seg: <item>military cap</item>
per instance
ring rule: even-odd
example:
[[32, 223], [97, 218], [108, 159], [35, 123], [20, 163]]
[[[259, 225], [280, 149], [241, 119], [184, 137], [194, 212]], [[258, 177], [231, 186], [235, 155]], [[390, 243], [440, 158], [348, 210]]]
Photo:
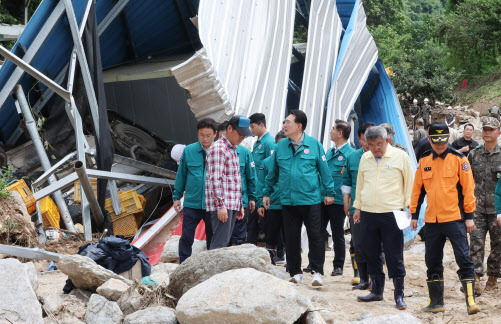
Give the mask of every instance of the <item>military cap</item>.
[[380, 126], [386, 129], [388, 135], [393, 135], [394, 131], [392, 125], [388, 123], [383, 123], [378, 126]]
[[489, 127], [495, 129], [500, 129], [500, 123], [498, 119], [493, 117], [487, 117], [483, 119], [482, 124], [482, 128]]

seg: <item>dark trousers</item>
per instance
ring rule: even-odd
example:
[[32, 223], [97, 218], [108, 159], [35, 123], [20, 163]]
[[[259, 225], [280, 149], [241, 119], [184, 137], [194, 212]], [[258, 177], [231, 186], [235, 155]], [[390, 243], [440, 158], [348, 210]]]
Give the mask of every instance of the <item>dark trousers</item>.
[[392, 212], [388, 213], [372, 213], [361, 211], [360, 233], [362, 238], [362, 249], [367, 259], [368, 273], [374, 275], [379, 274], [383, 274], [383, 262], [381, 258], [382, 249], [384, 249], [385, 257], [390, 278], [403, 277], [406, 275], [403, 259], [403, 249], [404, 245], [403, 238], [403, 232], [398, 227], [394, 216]]
[[355, 255], [355, 259], [358, 264], [367, 262], [362, 246], [362, 237], [360, 231], [361, 231], [361, 227], [360, 223], [354, 223], [353, 220], [353, 216], [349, 217], [350, 225], [351, 236], [350, 253], [354, 253]]
[[228, 217], [226, 222], [220, 221], [215, 210], [210, 212], [213, 232], [213, 234], [210, 246], [210, 250], [227, 247], [230, 241], [234, 228], [237, 215], [238, 212], [234, 210], [227, 210]]
[[336, 204], [330, 205], [326, 205], [322, 204], [322, 228], [324, 233], [327, 227], [327, 223], [330, 222], [332, 237], [334, 248], [334, 257], [333, 264], [334, 268], [338, 267], [343, 268], [344, 264], [346, 251], [345, 248], [344, 227], [344, 223], [346, 216], [344, 210], [344, 206]]
[[274, 210], [270, 209], [266, 211], [265, 216], [267, 218], [266, 225], [266, 248], [271, 249], [276, 249], [278, 257], [283, 257], [284, 253], [283, 226], [282, 209]]
[[213, 231], [212, 230], [210, 213], [206, 212], [205, 210], [188, 208], [189, 207], [184, 207], [183, 211], [183, 215], [182, 234], [179, 243], [179, 259], [181, 264], [186, 258], [191, 257], [192, 251], [192, 245], [193, 245], [196, 228], [202, 219], [205, 223], [205, 231], [206, 235], [207, 249], [209, 249]]
[[284, 233], [285, 234], [286, 260], [291, 277], [302, 273], [301, 266], [301, 231], [303, 222], [307, 231], [309, 246], [309, 260], [312, 271], [317, 272], [323, 275], [323, 269], [325, 258], [325, 247], [321, 221], [321, 207], [319, 203], [318, 205], [298, 206], [282, 206], [283, 223]]
[[249, 213], [247, 220], [247, 237], [246, 242], [252, 244], [257, 245], [259, 233], [259, 216], [257, 212], [257, 208], [251, 213]]
[[426, 223], [425, 249], [426, 251], [425, 258], [427, 269], [427, 276], [430, 281], [433, 277], [433, 275], [437, 275], [443, 279], [443, 251], [446, 240], [448, 238], [453, 248], [456, 262], [459, 267], [458, 276], [462, 279], [471, 278], [475, 278], [474, 266], [469, 250], [466, 227], [463, 221], [455, 221], [457, 222], [435, 223]]
[[240, 220], [236, 219], [235, 224], [230, 242], [230, 245], [240, 245], [245, 243], [247, 234], [247, 220], [249, 216], [250, 212], [250, 208], [246, 208], [245, 211], [244, 218]]

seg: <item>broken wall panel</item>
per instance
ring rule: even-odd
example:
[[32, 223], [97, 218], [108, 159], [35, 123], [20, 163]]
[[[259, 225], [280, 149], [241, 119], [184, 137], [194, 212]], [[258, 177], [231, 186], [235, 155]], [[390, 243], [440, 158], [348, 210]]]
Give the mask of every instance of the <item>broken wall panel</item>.
[[[218, 92], [227, 95], [230, 108], [222, 105], [226, 103], [224, 98], [213, 104], [216, 106], [207, 105], [206, 109], [211, 112], [211, 116], [227, 119], [234, 114], [239, 114], [247, 116], [257, 112], [264, 113], [268, 121], [268, 128], [273, 135], [281, 128], [281, 123], [285, 115], [285, 105], [290, 64], [294, 26], [295, 4], [294, 0], [277, 1], [273, 0], [223, 0], [219, 1], [201, 0], [199, 10], [199, 33], [202, 42], [216, 74], [213, 78], [219, 80], [224, 88]], [[203, 115], [198, 110], [195, 115]], [[204, 108], [198, 105], [196, 109]], [[224, 107], [225, 115], [221, 112]]]
[[337, 8], [335, 0], [313, 0], [311, 4], [311, 9], [309, 22], [305, 69], [304, 70], [299, 109], [305, 112], [308, 118], [306, 133], [311, 136], [320, 139], [322, 131], [322, 122], [326, 104], [335, 69], [335, 64], [337, 60], [342, 28], [341, 20], [338, 15]]
[[335, 72], [331, 88], [329, 95], [326, 113], [326, 122], [323, 131], [323, 144], [325, 149], [332, 147], [333, 143], [327, 135], [336, 119], [347, 120], [350, 112], [353, 108], [356, 101], [367, 79], [372, 68], [376, 62], [378, 57], [378, 52], [377, 47], [366, 25], [366, 15], [361, 1], [357, 0], [353, 13], [341, 43]]

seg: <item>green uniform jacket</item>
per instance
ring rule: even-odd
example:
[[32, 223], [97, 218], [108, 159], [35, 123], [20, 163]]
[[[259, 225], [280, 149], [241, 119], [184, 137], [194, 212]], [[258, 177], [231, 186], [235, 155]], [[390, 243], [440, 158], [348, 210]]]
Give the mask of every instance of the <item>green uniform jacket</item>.
[[342, 148], [335, 153], [335, 149], [333, 148], [329, 149], [326, 155], [328, 165], [334, 182], [334, 186], [335, 198], [334, 204], [343, 205], [343, 195], [341, 191], [341, 187], [343, 182], [343, 173], [346, 172], [345, 168], [347, 159], [351, 153], [355, 151], [348, 142]]
[[280, 200], [282, 205], [290, 206], [307, 205], [315, 205], [321, 203], [323, 200], [321, 193], [323, 187], [327, 196], [334, 197], [334, 186], [322, 145], [319, 141], [305, 134], [304, 139], [300, 147], [294, 153], [291, 140], [289, 138], [281, 140], [278, 144], [273, 157], [273, 162], [266, 178], [263, 194], [264, 197], [269, 197], [276, 183], [278, 182], [280, 193]]
[[241, 175], [242, 199], [244, 208], [247, 208], [249, 204], [249, 200], [256, 201], [257, 194], [256, 191], [256, 171], [255, 164], [252, 157], [250, 150], [240, 145], [236, 149], [239, 160]]
[[[272, 192], [270, 196], [270, 204], [269, 209], [274, 210], [279, 210], [282, 208], [280, 200], [280, 191], [278, 183], [276, 183], [273, 187]], [[270, 171], [274, 162], [273, 157], [273, 155], [264, 160], [263, 163], [265, 173], [266, 176]], [[258, 207], [263, 207], [263, 204], [262, 197], [263, 199], [262, 192], [259, 194], [261, 195], [258, 199]]]
[[257, 180], [256, 189], [258, 193], [261, 193], [264, 185], [266, 175], [264, 169], [263, 162], [267, 157], [271, 156], [276, 145], [273, 137], [268, 132], [262, 136], [261, 140], [256, 141], [253, 147], [252, 156], [255, 163], [257, 176]]
[[180, 162], [177, 173], [173, 195], [173, 200], [179, 200], [185, 193], [184, 206], [195, 209], [205, 209], [205, 176], [206, 172], [205, 161], [206, 154], [199, 141], [185, 147]]
[[353, 203], [355, 199], [356, 187], [359, 166], [361, 158], [364, 153], [363, 148], [354, 151], [348, 156], [346, 166], [343, 176], [343, 186], [347, 186], [351, 187], [350, 215], [354, 215], [355, 208], [353, 207]]

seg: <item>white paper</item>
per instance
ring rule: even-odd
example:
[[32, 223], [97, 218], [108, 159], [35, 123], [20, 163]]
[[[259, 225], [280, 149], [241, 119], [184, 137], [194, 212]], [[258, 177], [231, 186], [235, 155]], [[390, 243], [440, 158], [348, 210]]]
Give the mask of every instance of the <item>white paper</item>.
[[411, 220], [412, 219], [408, 217], [408, 213], [407, 211], [393, 210], [393, 213], [395, 217], [397, 224], [398, 228], [402, 230], [410, 226]]

